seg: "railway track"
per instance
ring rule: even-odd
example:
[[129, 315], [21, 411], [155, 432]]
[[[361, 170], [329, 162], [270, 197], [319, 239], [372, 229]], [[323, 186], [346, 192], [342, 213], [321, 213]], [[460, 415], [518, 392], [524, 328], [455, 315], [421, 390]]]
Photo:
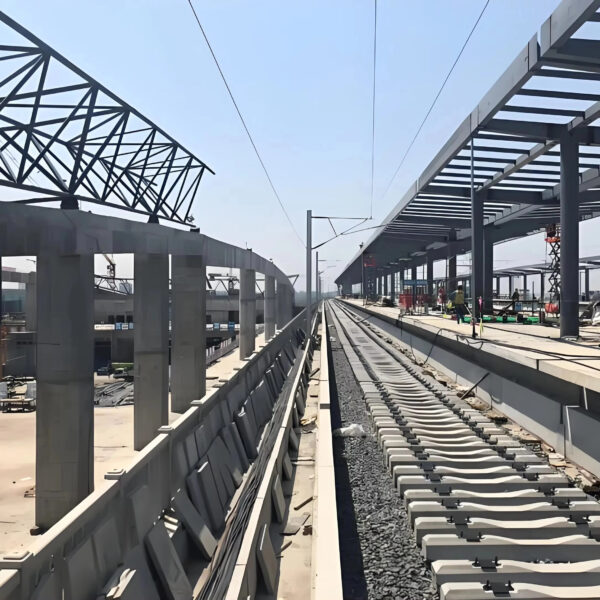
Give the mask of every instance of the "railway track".
[[600, 503], [569, 482], [568, 478], [510, 436], [501, 428], [432, 378], [421, 373], [419, 368], [384, 339], [377, 330], [351, 309], [335, 300], [329, 303], [339, 340], [362, 390], [367, 411], [372, 422], [384, 463], [405, 505], [416, 543], [431, 567], [432, 578], [442, 600], [483, 600], [498, 598], [513, 598], [521, 600], [556, 599], [585, 600], [600, 598]]

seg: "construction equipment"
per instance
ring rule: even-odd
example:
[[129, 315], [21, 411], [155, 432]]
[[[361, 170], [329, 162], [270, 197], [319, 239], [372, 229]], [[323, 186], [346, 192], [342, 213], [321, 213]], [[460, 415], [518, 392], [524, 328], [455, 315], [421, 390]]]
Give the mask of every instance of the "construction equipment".
[[546, 227], [546, 235], [545, 240], [549, 247], [550, 264], [549, 283], [549, 300], [545, 305], [545, 313], [556, 315], [560, 312], [560, 230], [558, 224], [551, 224]]

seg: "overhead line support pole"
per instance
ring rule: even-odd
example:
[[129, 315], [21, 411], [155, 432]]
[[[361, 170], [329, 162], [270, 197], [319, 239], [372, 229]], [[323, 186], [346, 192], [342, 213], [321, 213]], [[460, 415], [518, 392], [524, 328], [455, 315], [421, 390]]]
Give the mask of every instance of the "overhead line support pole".
[[306, 292], [307, 296], [306, 305], [306, 333], [307, 337], [310, 336], [311, 326], [311, 318], [312, 276], [312, 211], [307, 209], [307, 219], [306, 224], [307, 228], [306, 251]]

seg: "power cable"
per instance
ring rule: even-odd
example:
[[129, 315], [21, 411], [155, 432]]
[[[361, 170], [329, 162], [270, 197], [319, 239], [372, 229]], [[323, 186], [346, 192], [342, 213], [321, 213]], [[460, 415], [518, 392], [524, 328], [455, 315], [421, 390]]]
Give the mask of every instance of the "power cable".
[[460, 50], [427, 112], [418, 129], [405, 152], [388, 185], [382, 197], [382, 200], [387, 195], [399, 171], [403, 165], [409, 153], [438, 100], [444, 88], [463, 53], [474, 32], [483, 16], [491, 0], [486, 0], [485, 4]]
[[187, 0], [200, 30], [208, 47], [217, 68], [223, 81], [229, 95], [257, 157], [267, 178], [271, 188], [287, 220], [301, 244], [306, 247], [305, 243], [293, 223], [276, 189], [268, 171], [255, 143], [239, 107], [236, 101], [222, 69], [193, 5], [191, 0]]
[[373, 211], [374, 189], [374, 177], [375, 145], [375, 120], [376, 98], [376, 75], [377, 53], [377, 0], [374, 0], [374, 28], [373, 51], [373, 74], [372, 97], [372, 128], [371, 151], [371, 183], [370, 216], [372, 218]]

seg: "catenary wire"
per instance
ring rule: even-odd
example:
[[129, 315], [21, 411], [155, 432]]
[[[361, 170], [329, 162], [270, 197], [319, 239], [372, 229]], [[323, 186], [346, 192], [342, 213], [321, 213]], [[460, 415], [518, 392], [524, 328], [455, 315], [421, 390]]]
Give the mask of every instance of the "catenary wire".
[[382, 199], [387, 195], [397, 175], [404, 163], [408, 155], [430, 115], [440, 96], [471, 38], [483, 16], [491, 0], [486, 0], [485, 4], [482, 9], [460, 50], [437, 93], [426, 114], [405, 152], [400, 162], [388, 184], [383, 194]]
[[371, 152], [371, 187], [370, 210], [369, 216], [372, 218], [373, 212], [374, 188], [375, 149], [375, 122], [376, 100], [376, 76], [377, 54], [377, 0], [374, 0], [374, 26], [373, 49], [373, 67], [372, 102], [372, 119]]
[[287, 220], [301, 244], [305, 246], [304, 242], [293, 223], [288, 213], [274, 184], [250, 132], [245, 120], [237, 103], [214, 51], [206, 34], [191, 0], [187, 0], [200, 30], [208, 47], [217, 68], [237, 113], [258, 159], [267, 178], [271, 188]]

